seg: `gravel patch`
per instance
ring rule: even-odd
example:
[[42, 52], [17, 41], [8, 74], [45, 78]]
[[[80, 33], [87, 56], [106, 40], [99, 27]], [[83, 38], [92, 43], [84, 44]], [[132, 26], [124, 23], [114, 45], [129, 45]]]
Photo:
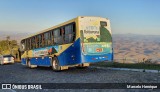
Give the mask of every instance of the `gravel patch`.
[[[30, 69], [25, 66], [24, 66], [19, 63], [14, 63], [16, 64], [2, 65], [0, 67], [0, 83], [160, 83], [160, 73], [145, 72], [131, 71], [119, 70], [103, 69], [95, 67], [91, 67], [84, 69], [71, 68], [67, 70], [59, 72], [54, 72], [51, 67], [38, 67], [34, 69]], [[134, 92], [159, 92], [156, 90], [150, 90], [142, 89], [138, 90], [120, 89], [116, 89], [112, 90], [108, 89], [92, 89], [94, 90], [88, 89], [73, 89], [72, 92], [83, 92], [81, 91], [90, 92]], [[72, 90], [66, 89], [58, 89], [53, 91], [59, 92], [66, 91], [64, 92], [71, 91]], [[38, 92], [45, 91], [49, 92], [53, 90], [31, 90], [34, 92]], [[5, 91], [4, 90], [0, 90], [0, 92], [14, 92], [14, 90]], [[25, 90], [15, 90], [17, 92], [25, 92]]]

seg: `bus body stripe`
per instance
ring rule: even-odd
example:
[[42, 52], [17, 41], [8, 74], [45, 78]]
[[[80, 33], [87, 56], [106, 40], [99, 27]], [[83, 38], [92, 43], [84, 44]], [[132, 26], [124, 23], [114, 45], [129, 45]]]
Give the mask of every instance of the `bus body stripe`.
[[[83, 55], [81, 52], [80, 38], [77, 40], [69, 47], [58, 56], [57, 55], [59, 62], [60, 66], [72, 65], [77, 64], [86, 63], [90, 63], [104, 61], [112, 61], [113, 59], [113, 53], [111, 53], [100, 55]], [[36, 57], [30, 58], [30, 61], [32, 65], [45, 66], [51, 66], [51, 58], [48, 57], [50, 56], [45, 56], [47, 57]], [[26, 65], [26, 61], [28, 61], [24, 58], [22, 58], [22, 64], [25, 65]]]
[[63, 52], [58, 56], [58, 60], [59, 60], [61, 66], [67, 65], [80, 64], [81, 62], [81, 53], [80, 42], [80, 38], [78, 39], [69, 47]]

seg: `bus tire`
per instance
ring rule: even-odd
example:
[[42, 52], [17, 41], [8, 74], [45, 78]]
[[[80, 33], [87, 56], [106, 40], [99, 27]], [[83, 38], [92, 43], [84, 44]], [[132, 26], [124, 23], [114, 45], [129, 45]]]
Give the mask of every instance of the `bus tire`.
[[37, 67], [37, 65], [33, 65], [29, 62], [31, 61], [27, 61], [27, 66], [32, 69]]
[[53, 57], [52, 62], [52, 67], [53, 71], [57, 71], [55, 72], [61, 71], [61, 66], [59, 66], [59, 62], [57, 58], [58, 57]]

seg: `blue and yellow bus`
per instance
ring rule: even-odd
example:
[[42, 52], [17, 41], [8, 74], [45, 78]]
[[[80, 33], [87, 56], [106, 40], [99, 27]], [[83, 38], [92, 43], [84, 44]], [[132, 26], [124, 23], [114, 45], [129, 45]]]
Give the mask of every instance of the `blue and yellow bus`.
[[33, 68], [39, 66], [45, 66], [52, 67], [54, 71], [58, 71], [66, 69], [69, 67], [75, 66], [80, 67], [87, 67], [91, 64], [90, 63], [106, 61], [112, 61], [113, 59], [113, 52], [112, 39], [110, 23], [109, 19], [105, 18], [98, 17], [84, 16], [80, 16], [78, 17], [53, 27], [49, 28], [38, 33], [32, 35], [21, 40], [21, 49], [20, 47], [21, 55], [21, 62], [23, 65], [27, 65], [28, 67]]

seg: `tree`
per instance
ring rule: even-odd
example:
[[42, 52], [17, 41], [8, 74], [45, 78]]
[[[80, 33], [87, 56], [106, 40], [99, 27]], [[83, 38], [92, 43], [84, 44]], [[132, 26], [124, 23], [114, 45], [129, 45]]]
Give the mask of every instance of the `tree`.
[[11, 40], [10, 42], [10, 37], [6, 37], [6, 40], [1, 40], [0, 43], [0, 54], [10, 54], [15, 55], [17, 53], [18, 49], [18, 44], [16, 40]]

